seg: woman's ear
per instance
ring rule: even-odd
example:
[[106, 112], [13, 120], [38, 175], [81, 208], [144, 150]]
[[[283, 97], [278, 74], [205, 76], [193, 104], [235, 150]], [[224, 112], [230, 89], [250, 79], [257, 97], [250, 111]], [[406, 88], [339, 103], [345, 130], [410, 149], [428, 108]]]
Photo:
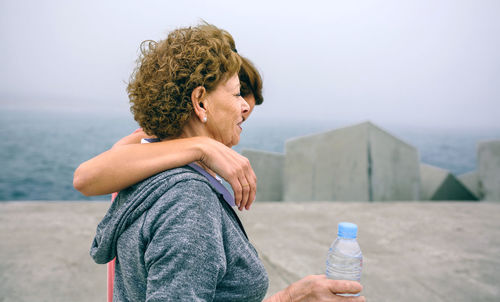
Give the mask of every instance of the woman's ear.
[[207, 93], [205, 88], [201, 86], [197, 86], [193, 91], [191, 95], [191, 99], [194, 111], [199, 120], [204, 123], [207, 121], [207, 114], [206, 109], [204, 103]]

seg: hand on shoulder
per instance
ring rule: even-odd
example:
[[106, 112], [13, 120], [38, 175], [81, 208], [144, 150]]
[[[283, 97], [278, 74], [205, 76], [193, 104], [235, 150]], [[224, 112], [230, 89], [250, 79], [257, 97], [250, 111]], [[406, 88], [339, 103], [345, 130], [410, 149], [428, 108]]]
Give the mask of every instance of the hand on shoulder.
[[257, 187], [257, 178], [248, 159], [232, 149], [217, 141], [206, 137], [202, 138], [201, 148], [202, 152], [201, 161], [209, 168], [227, 181], [232, 187], [236, 204], [240, 210], [246, 209], [249, 210], [255, 198]]

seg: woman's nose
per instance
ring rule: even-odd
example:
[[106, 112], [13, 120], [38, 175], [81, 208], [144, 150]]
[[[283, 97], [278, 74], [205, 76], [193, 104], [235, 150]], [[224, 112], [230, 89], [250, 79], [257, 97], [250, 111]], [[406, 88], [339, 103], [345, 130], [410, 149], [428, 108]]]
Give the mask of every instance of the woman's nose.
[[250, 107], [246, 100], [243, 97], [242, 99], [243, 102], [242, 107], [242, 111], [244, 114], [249, 112], [250, 111]]

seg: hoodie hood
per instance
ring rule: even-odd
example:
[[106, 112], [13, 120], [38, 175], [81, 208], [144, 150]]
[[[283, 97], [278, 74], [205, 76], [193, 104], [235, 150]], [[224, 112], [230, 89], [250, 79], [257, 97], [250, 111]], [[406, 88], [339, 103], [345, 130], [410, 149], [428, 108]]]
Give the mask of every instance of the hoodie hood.
[[120, 192], [115, 200], [102, 220], [97, 226], [96, 235], [91, 245], [90, 254], [96, 263], [100, 264], [104, 264], [115, 258], [118, 238], [129, 226], [145, 212], [149, 210], [161, 196], [176, 184], [187, 179], [197, 179], [206, 183], [211, 187], [218, 196], [222, 197], [222, 194], [208, 181], [207, 177], [202, 176], [191, 167], [185, 166], [185, 167], [168, 170], [153, 176]]

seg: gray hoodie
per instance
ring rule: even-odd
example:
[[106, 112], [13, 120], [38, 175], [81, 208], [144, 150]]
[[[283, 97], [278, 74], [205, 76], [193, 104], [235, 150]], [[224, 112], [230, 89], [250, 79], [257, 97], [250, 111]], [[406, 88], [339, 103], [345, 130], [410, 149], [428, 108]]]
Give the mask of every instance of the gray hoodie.
[[208, 180], [211, 176], [203, 176], [190, 167], [187, 166], [159, 173], [121, 192], [113, 203], [105, 216], [98, 226], [90, 253], [95, 262], [103, 265], [116, 257], [114, 295], [113, 301], [261, 301], [265, 295], [268, 285], [268, 277], [255, 249], [248, 240], [236, 214], [223, 198], [222, 192], [218, 191]]

